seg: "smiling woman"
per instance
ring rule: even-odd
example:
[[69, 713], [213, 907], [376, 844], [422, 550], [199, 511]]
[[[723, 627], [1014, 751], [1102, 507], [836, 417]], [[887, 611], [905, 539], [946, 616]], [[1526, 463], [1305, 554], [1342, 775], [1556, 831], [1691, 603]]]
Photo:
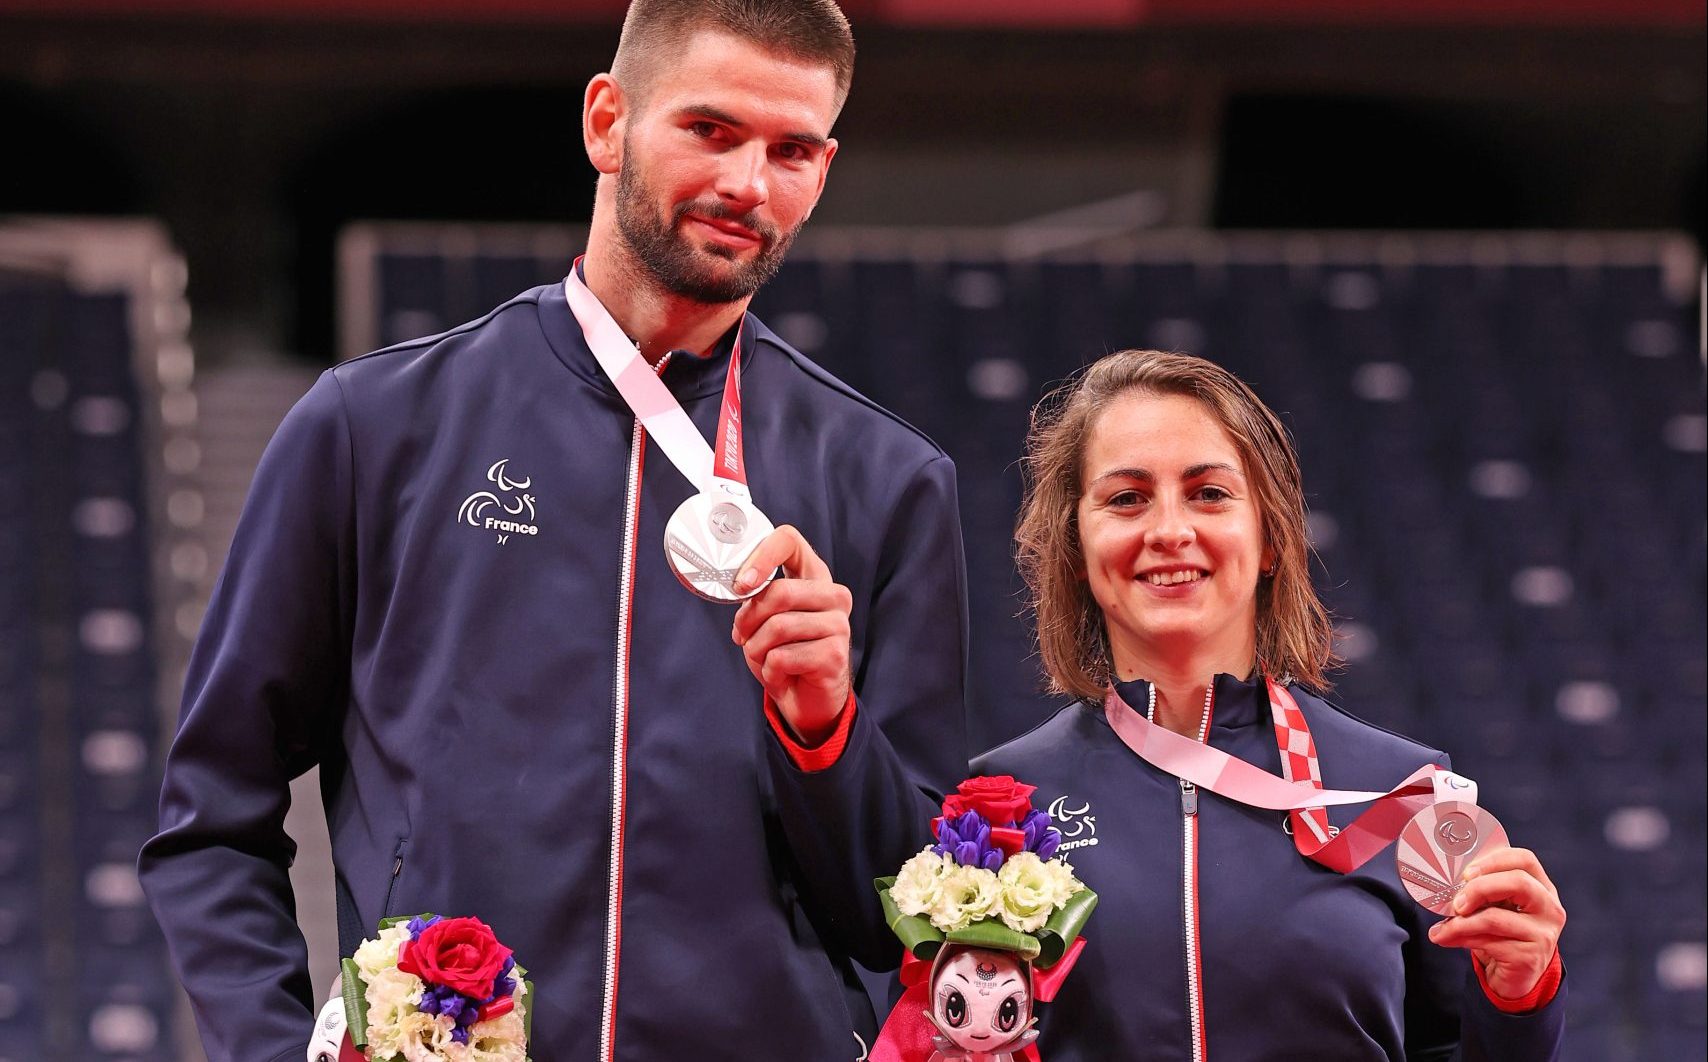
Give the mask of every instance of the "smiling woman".
[[[1029, 733], [973, 761], [979, 775], [1024, 772], [1042, 806], [1098, 809], [1096, 845], [1074, 851], [1075, 873], [1098, 892], [1114, 937], [1093, 943], [1040, 1026], [1052, 1062], [1122, 1059], [1301, 1058], [1538, 1062], [1558, 1056], [1564, 1022], [1558, 939], [1566, 911], [1535, 854], [1508, 846], [1497, 822], [1476, 806], [1472, 783], [1445, 770], [1446, 755], [1360, 721], [1322, 698], [1333, 656], [1329, 620], [1311, 585], [1301, 470], [1282, 423], [1243, 382], [1210, 361], [1181, 354], [1129, 350], [1101, 359], [1035, 412], [1025, 460], [1028, 486], [1016, 540], [1036, 615], [1041, 655], [1053, 687], [1081, 698]], [[1401, 836], [1407, 865], [1379, 854]], [[1377, 813], [1354, 817], [1342, 809], [1375, 799]]]
[[[1020, 564], [1032, 591], [1044, 668], [1055, 690], [1097, 699], [1113, 677], [1134, 678], [1138, 661], [1129, 657], [1124, 672], [1113, 649], [1119, 640], [1124, 654], [1143, 652], [1142, 641], [1129, 638], [1126, 625], [1148, 615], [1170, 624], [1217, 624], [1222, 638], [1253, 645], [1205, 645], [1211, 669], [1244, 675], [1257, 657], [1278, 673], [1327, 689], [1326, 670], [1335, 665], [1329, 620], [1310, 583], [1301, 474], [1285, 427], [1242, 381], [1213, 363], [1186, 355], [1131, 351], [1106, 357], [1036, 409], [1025, 463], [1030, 487], [1016, 534]], [[1215, 576], [1215, 565], [1234, 564], [1211, 593], [1172, 588], [1181, 580]], [[1185, 602], [1184, 609], [1134, 611], [1144, 602]], [[1125, 547], [1132, 569], [1126, 572], [1098, 565], [1122, 563], [1113, 553]], [[1117, 593], [1117, 588], [1142, 579], [1147, 595]], [[1110, 605], [1121, 622], [1104, 623]]]
[[1164, 675], [1183, 667], [1187, 675], [1245, 672], [1256, 654], [1257, 587], [1273, 571], [1274, 551], [1265, 544], [1260, 513], [1246, 479], [1238, 446], [1200, 401], [1183, 395], [1134, 392], [1121, 395], [1108, 405], [1088, 439], [1082, 465], [1087, 486], [1077, 506], [1086, 585], [1104, 616], [1113, 673], [1123, 679]]

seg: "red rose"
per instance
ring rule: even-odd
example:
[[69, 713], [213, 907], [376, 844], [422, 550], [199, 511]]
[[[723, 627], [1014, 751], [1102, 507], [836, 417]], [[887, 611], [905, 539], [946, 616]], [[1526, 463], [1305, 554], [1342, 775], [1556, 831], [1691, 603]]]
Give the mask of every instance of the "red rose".
[[398, 968], [432, 984], [443, 985], [476, 1000], [483, 1000], [493, 995], [496, 980], [512, 951], [498, 942], [491, 928], [475, 917], [443, 919], [425, 928], [414, 940], [405, 942], [400, 951]]
[[976, 811], [990, 824], [997, 827], [1009, 826], [1022, 821], [1031, 808], [1030, 797], [1036, 787], [1017, 782], [1012, 776], [976, 776], [960, 783], [956, 793], [947, 796], [942, 806], [944, 818], [953, 818], [970, 810]]

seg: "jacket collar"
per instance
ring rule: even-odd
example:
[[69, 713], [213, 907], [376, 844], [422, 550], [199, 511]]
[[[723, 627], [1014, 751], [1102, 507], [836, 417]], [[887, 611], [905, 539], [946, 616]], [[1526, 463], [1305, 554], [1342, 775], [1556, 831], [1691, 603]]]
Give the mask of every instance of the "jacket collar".
[[[1257, 671], [1247, 680], [1223, 673], [1213, 677], [1215, 693], [1211, 724], [1213, 729], [1232, 729], [1272, 723], [1272, 715], [1266, 685], [1261, 671]], [[1148, 703], [1151, 683], [1141, 678], [1115, 684], [1117, 692], [1132, 709], [1143, 714]]]
[[[559, 281], [545, 289], [538, 300], [540, 324], [545, 337], [554, 354], [570, 371], [601, 391], [616, 397], [616, 389], [592, 355]], [[732, 327], [716, 344], [710, 354], [702, 356], [687, 352], [673, 352], [662, 378], [674, 395], [684, 401], [722, 393], [731, 347], [737, 330]], [[770, 339], [772, 334], [749, 312], [740, 331], [742, 337], [741, 364], [744, 372], [751, 368], [754, 351], [761, 334]]]

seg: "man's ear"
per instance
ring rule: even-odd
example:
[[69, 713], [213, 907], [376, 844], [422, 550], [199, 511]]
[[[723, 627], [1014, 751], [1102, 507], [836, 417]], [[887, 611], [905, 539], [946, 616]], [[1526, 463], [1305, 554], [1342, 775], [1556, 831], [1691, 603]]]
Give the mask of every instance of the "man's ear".
[[826, 182], [830, 166], [836, 155], [839, 147], [838, 141], [834, 138], [828, 138], [821, 159], [816, 189], [814, 195], [814, 208], [822, 195]]
[[589, 82], [584, 94], [583, 125], [584, 147], [591, 163], [601, 174], [613, 174], [621, 169], [623, 140], [628, 109], [626, 95], [610, 73], [600, 73]]

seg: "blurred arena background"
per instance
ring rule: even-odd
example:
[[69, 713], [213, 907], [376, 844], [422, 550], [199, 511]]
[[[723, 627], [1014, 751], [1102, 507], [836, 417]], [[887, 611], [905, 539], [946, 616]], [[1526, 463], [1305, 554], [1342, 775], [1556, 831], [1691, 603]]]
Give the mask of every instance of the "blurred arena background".
[[[1048, 713], [1016, 600], [1010, 541], [1026, 410], [1047, 387], [1104, 350], [1150, 345], [1211, 355], [1243, 375], [1289, 420], [1303, 455], [1322, 581], [1349, 661], [1337, 697], [1358, 714], [1450, 750], [1519, 842], [1540, 850], [1572, 911], [1563, 946], [1572, 983], [1572, 1060], [1667, 1062], [1708, 1053], [1705, 791], [1708, 787], [1708, 518], [1703, 345], [1704, 9], [1684, 0], [848, 0], [861, 52], [827, 194], [795, 255], [755, 308], [799, 347], [939, 440], [959, 464], [974, 617], [972, 752], [1025, 729]], [[149, 833], [183, 665], [259, 452], [287, 407], [333, 360], [454, 325], [567, 270], [594, 186], [578, 137], [581, 88], [612, 54], [623, 0], [0, 0], [0, 1061], [192, 1062], [202, 1056], [133, 868]], [[328, 858], [313, 775], [301, 779], [291, 816], [301, 917], [322, 991], [336, 969]]]

